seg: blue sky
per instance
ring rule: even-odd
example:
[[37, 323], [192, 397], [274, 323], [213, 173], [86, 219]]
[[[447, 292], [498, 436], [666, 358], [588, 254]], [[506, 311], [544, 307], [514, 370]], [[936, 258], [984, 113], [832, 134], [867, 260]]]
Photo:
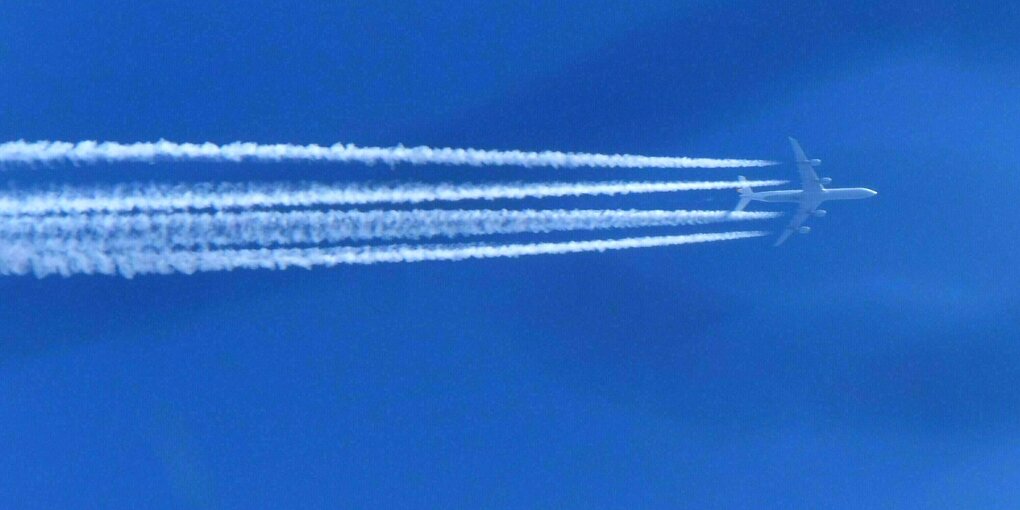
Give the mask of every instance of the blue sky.
[[[1013, 389], [1020, 375], [1020, 279], [1015, 252], [1020, 120], [1019, 11], [1009, 4], [940, 2], [888, 6], [881, 2], [530, 2], [523, 6], [428, 1], [399, 3], [307, 2], [285, 7], [267, 2], [182, 2], [160, 7], [125, 1], [45, 1], [6, 6], [0, 27], [0, 138], [228, 141], [434, 145], [788, 159], [787, 135], [797, 136], [835, 184], [877, 189], [873, 201], [833, 205], [812, 232], [775, 251], [768, 241], [526, 259], [138, 278], [0, 278], [0, 480], [0, 506], [14, 508], [260, 508], [411, 507], [562, 508], [791, 507], [1010, 508], [1017, 506], [1020, 400]], [[154, 165], [12, 168], [3, 173], [10, 184], [275, 180], [438, 181], [654, 179], [719, 176], [719, 171], [405, 168], [161, 163]], [[721, 192], [672, 196], [525, 201], [531, 207], [729, 208], [735, 194]], [[792, 166], [747, 172], [756, 178], [793, 177]]]

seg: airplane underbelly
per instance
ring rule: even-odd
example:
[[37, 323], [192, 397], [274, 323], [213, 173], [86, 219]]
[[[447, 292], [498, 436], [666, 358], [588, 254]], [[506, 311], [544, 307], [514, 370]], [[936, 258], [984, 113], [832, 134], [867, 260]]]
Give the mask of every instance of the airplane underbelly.
[[800, 201], [800, 193], [792, 193], [790, 194], [779, 194], [771, 195], [763, 197], [763, 201], [773, 203], [777, 203], [796, 202]]
[[826, 198], [828, 200], [850, 200], [867, 198], [873, 195], [873, 191], [862, 189], [838, 189], [836, 190], [831, 190]]

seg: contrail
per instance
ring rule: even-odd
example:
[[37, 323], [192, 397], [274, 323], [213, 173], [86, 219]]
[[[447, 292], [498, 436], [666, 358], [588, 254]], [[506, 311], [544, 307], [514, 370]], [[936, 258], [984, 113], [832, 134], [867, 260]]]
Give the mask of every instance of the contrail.
[[672, 157], [656, 157], [632, 155], [575, 153], [549, 151], [539, 152], [419, 147], [359, 147], [352, 144], [316, 145], [264, 144], [236, 142], [224, 145], [209, 143], [178, 143], [162, 140], [156, 142], [128, 143], [84, 141], [75, 143], [55, 141], [13, 141], [0, 144], [0, 163], [42, 163], [151, 162], [159, 160], [198, 160], [220, 162], [258, 161], [263, 162], [310, 161], [395, 165], [399, 164], [579, 168], [732, 168], [772, 166], [777, 163], [763, 160]]
[[366, 264], [435, 261], [454, 261], [535, 255], [594, 252], [715, 242], [760, 237], [768, 233], [757, 231], [739, 231], [735, 232], [584, 241], [494, 245], [414, 246], [403, 245], [376, 247], [292, 248], [245, 249], [233, 250], [110, 253], [76, 250], [70, 247], [60, 251], [41, 251], [19, 245], [0, 246], [0, 274], [34, 274], [39, 277], [55, 274], [69, 275], [78, 274], [119, 274], [127, 278], [143, 274], [193, 273], [211, 271], [229, 271], [237, 269], [272, 269], [328, 267], [344, 264]]
[[156, 184], [85, 187], [41, 191], [0, 193], [0, 215], [34, 215], [63, 213], [194, 210], [212, 209], [219, 210], [267, 207], [307, 207], [388, 203], [395, 204], [413, 204], [440, 201], [488, 200], [653, 193], [707, 190], [734, 189], [744, 186], [764, 187], [786, 184], [784, 180], [761, 180], [757, 181], [666, 182], [636, 182], [526, 183], [478, 185], [468, 184], [415, 184], [381, 185], [294, 183], [190, 184], [173, 186]]
[[202, 247], [304, 245], [380, 239], [416, 239], [442, 237], [448, 238], [484, 235], [694, 225], [738, 221], [771, 219], [780, 215], [773, 212], [690, 211], [685, 210], [503, 210], [316, 211], [244, 211], [240, 212], [148, 214], [136, 215], [106, 214], [99, 215], [81, 214], [50, 216], [18, 216], [0, 222], [0, 244], [24, 244], [38, 249], [59, 250], [71, 245], [94, 246], [107, 250], [149, 249], [164, 250]]

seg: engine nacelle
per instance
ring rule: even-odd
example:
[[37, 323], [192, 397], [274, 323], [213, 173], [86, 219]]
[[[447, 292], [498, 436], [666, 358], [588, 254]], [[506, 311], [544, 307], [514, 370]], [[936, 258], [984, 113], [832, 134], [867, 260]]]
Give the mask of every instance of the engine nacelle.
[[811, 166], [820, 166], [822, 162], [820, 159], [811, 159], [807, 162], [809, 162]]
[[803, 226], [798, 229], [799, 234], [807, 234], [811, 232], [811, 228], [807, 226]]
[[813, 216], [820, 218], [824, 217], [828, 214], [826, 210], [820, 210], [820, 209], [813, 212]]
[[827, 185], [831, 183], [832, 181], [832, 179], [828, 177], [825, 177], [820, 179], [820, 183], [823, 185]]

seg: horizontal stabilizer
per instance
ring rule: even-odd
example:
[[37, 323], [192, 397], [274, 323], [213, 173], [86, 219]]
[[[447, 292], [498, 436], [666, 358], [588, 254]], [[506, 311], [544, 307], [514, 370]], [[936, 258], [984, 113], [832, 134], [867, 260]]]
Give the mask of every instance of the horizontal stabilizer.
[[738, 203], [733, 212], [741, 212], [745, 210], [751, 199], [745, 196], [740, 199]]
[[741, 197], [734, 211], [735, 212], [740, 212], [744, 210], [750, 202], [753, 191], [750, 184], [744, 176], [738, 176], [738, 183], [740, 184], [738, 191]]

